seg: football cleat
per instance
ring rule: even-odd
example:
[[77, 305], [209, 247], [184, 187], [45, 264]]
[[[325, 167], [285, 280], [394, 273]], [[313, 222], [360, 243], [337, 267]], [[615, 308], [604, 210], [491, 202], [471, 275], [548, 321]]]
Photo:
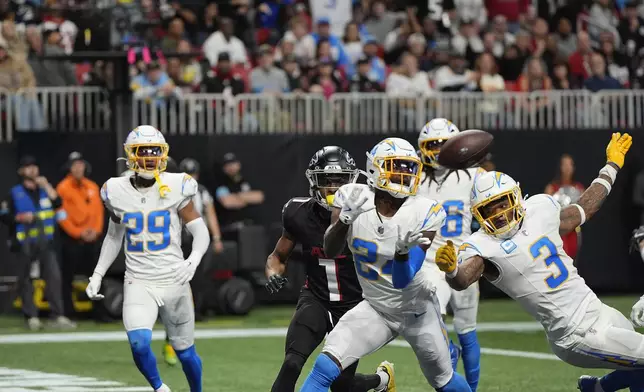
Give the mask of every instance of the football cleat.
[[582, 392], [595, 392], [595, 388], [598, 382], [599, 381], [597, 377], [584, 375], [585, 376], [581, 376], [578, 380], [578, 389]]
[[389, 379], [385, 388], [384, 389], [376, 390], [376, 392], [396, 392], [396, 389], [394, 373], [394, 364], [387, 361], [382, 361], [377, 368], [376, 373], [380, 372], [384, 372], [388, 375]]
[[154, 391], [156, 392], [171, 392], [171, 389], [165, 384], [161, 384], [163, 385], [159, 388]]
[[173, 348], [169, 343], [165, 343], [163, 349], [163, 354], [164, 360], [168, 365], [173, 366], [177, 364], [178, 363], [178, 359], [175, 352]]

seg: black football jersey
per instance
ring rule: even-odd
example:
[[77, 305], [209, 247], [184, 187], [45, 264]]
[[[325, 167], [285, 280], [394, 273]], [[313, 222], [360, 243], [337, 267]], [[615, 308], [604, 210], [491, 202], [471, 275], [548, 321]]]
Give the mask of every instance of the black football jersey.
[[342, 255], [335, 259], [324, 256], [323, 241], [325, 232], [330, 224], [331, 212], [323, 208], [313, 198], [294, 198], [285, 204], [282, 214], [282, 220], [285, 235], [302, 246], [303, 260], [306, 264], [307, 278], [305, 285], [318, 299], [333, 304], [350, 303], [362, 300], [362, 291], [358, 281], [351, 253], [346, 245]]

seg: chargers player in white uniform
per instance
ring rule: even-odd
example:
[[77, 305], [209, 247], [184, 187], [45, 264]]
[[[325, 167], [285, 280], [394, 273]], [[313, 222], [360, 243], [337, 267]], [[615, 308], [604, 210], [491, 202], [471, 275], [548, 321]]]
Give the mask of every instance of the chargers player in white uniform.
[[[192, 198], [198, 190], [197, 182], [185, 173], [165, 173], [169, 148], [162, 134], [155, 127], [143, 125], [130, 132], [124, 145], [128, 168], [133, 171], [133, 175], [111, 178], [101, 187], [101, 196], [110, 214], [108, 231], [102, 246], [98, 262], [86, 291], [89, 299], [98, 300], [104, 298], [99, 292], [102, 279], [120, 251], [121, 245], [125, 241], [126, 267], [124, 285], [123, 319], [135, 364], [155, 391], [167, 392], [171, 389], [162, 382], [151, 347], [152, 328], [159, 314], [165, 325], [170, 341], [180, 361], [192, 392], [201, 392], [202, 363], [194, 347], [194, 306], [189, 283], [209, 244], [208, 229], [193, 205]], [[181, 230], [183, 223], [193, 236], [192, 252], [185, 261], [181, 248]]]
[[[441, 205], [435, 201], [421, 196], [416, 196], [422, 164], [413, 146], [401, 138], [388, 138], [376, 145], [367, 155], [367, 184], [345, 184], [337, 191], [334, 199], [331, 223], [324, 237], [324, 251], [327, 256], [334, 257], [342, 251], [347, 243], [353, 255], [358, 278], [363, 291], [364, 300], [346, 313], [327, 337], [325, 345], [301, 390], [305, 392], [326, 391], [340, 372], [358, 359], [375, 351], [400, 335], [404, 337], [414, 350], [424, 374], [430, 385], [441, 392], [471, 391], [464, 378], [454, 372], [451, 365], [446, 332], [440, 313], [437, 298], [421, 276], [416, 276], [425, 258], [425, 253], [435, 233], [444, 223], [445, 213]], [[395, 391], [395, 386], [382, 385], [379, 390]]]
[[[457, 248], [471, 233], [472, 216], [470, 210], [470, 196], [476, 175], [485, 170], [474, 168], [456, 171], [445, 168], [438, 164], [438, 158], [442, 145], [451, 137], [461, 132], [452, 122], [443, 118], [436, 118], [427, 123], [419, 134], [418, 145], [423, 163], [423, 174], [418, 194], [441, 202], [447, 215], [445, 223], [437, 233], [428, 251], [421, 272], [425, 274], [435, 287], [443, 317], [446, 315], [447, 305], [451, 305], [454, 315], [453, 324], [462, 348], [462, 354], [465, 376], [473, 392], [477, 390], [480, 372], [480, 346], [477, 338], [476, 327], [479, 297], [479, 291], [477, 282], [461, 292], [451, 289], [445, 278], [445, 274], [434, 263], [436, 251], [439, 247], [445, 245], [447, 240], [451, 240]], [[455, 370], [461, 350], [450, 341], [450, 351], [453, 369]]]
[[633, 139], [627, 134], [614, 133], [607, 148], [607, 163], [600, 171], [598, 176], [575, 204], [562, 208], [551, 196], [543, 194], [524, 199], [518, 184], [507, 175], [499, 172], [488, 172], [477, 176], [471, 198], [472, 212], [482, 228], [465, 240], [459, 249], [457, 258], [454, 246], [450, 242], [437, 250], [436, 263], [447, 274], [450, 285], [457, 290], [465, 289], [483, 276], [516, 301], [543, 326], [553, 352], [566, 363], [583, 368], [618, 369], [602, 378], [582, 376], [577, 385], [582, 392], [611, 392], [626, 388], [639, 392], [644, 389], [644, 335], [635, 332], [630, 321], [618, 311], [602, 303], [578, 274], [571, 258], [564, 252], [561, 235], [570, 232], [594, 215], [608, 195]]

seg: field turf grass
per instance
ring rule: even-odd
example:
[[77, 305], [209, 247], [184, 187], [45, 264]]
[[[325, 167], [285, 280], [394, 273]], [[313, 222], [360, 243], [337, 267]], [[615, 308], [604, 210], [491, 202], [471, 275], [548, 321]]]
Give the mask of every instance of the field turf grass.
[[[48, 343], [3, 343], [9, 334], [25, 334], [21, 318], [16, 317], [1, 317], [0, 323], [0, 368], [23, 369], [93, 378], [141, 387], [147, 384], [134, 366], [123, 332], [121, 341], [108, 341]], [[512, 392], [520, 391], [559, 392], [576, 390], [576, 379], [583, 374], [602, 375], [605, 371], [591, 371], [575, 368], [546, 355], [539, 359], [508, 355], [504, 350], [521, 351], [517, 355], [539, 356], [533, 353], [551, 354], [543, 333], [539, 331], [519, 332], [479, 332], [481, 347], [495, 351], [482, 356], [482, 373], [479, 391]], [[284, 336], [263, 337], [203, 338], [197, 340], [197, 349], [203, 361], [204, 375], [204, 391], [252, 392], [269, 390], [281, 364], [284, 347]], [[431, 390], [424, 379], [411, 349], [400, 346], [388, 346], [361, 360], [359, 371], [371, 373], [380, 361], [386, 359], [395, 363], [398, 392], [418, 392]], [[293, 310], [290, 306], [258, 308], [248, 316], [241, 318], [225, 317], [198, 324], [199, 330], [255, 330], [270, 328], [273, 332], [287, 326]], [[481, 302], [479, 319], [481, 323], [503, 323], [533, 321], [516, 304], [508, 300], [490, 300]], [[175, 391], [189, 391], [180, 366], [169, 367], [163, 363], [161, 355], [162, 340], [153, 343], [163, 381]], [[122, 331], [122, 326], [118, 323], [108, 325], [83, 322], [78, 331], [87, 332]], [[603, 300], [628, 315], [636, 297], [608, 297]], [[309, 360], [300, 379], [299, 386], [308, 373], [313, 360]], [[13, 380], [13, 388], [20, 387], [20, 380]], [[10, 390], [3, 386], [0, 371], [0, 390]], [[20, 391], [46, 390], [45, 389], [15, 389]], [[163, 330], [159, 324], [156, 330]]]

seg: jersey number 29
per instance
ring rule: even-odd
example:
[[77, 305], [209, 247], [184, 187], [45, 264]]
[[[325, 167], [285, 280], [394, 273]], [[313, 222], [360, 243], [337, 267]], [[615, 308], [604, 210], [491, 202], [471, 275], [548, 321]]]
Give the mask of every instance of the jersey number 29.
[[[165, 250], [170, 244], [170, 212], [167, 210], [153, 211], [147, 214], [147, 220], [142, 212], [129, 212], [124, 214], [123, 219], [123, 223], [127, 225], [126, 236], [126, 248], [128, 252], [142, 252], [147, 248], [148, 251], [155, 252]], [[148, 233], [159, 234], [160, 239], [147, 241], [139, 240], [134, 240], [131, 236], [141, 235], [146, 229]]]

